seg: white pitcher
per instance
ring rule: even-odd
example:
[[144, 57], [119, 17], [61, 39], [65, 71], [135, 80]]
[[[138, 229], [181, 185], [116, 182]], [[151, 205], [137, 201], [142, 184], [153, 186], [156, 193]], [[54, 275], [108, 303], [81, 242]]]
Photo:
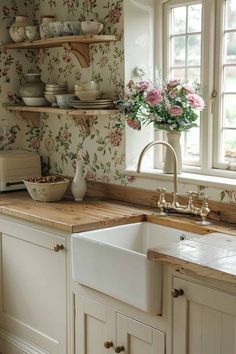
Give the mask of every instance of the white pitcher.
[[76, 170], [74, 178], [71, 185], [71, 191], [75, 201], [82, 201], [84, 196], [85, 196], [87, 188], [85, 177], [84, 166], [84, 164], [82, 160], [78, 159], [77, 161], [76, 159]]

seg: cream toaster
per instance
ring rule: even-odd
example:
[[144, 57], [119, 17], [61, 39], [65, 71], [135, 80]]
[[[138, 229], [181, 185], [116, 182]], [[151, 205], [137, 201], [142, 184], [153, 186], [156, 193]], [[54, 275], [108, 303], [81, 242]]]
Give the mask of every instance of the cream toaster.
[[25, 189], [25, 186], [22, 180], [27, 178], [41, 176], [41, 164], [40, 157], [37, 153], [20, 150], [12, 150], [10, 151], [0, 151], [0, 192], [7, 191]]

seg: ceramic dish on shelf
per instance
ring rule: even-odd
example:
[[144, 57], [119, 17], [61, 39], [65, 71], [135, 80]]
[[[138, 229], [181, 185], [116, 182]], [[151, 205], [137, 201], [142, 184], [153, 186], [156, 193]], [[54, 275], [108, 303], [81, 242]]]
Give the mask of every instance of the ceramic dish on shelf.
[[88, 90], [86, 91], [75, 91], [75, 95], [81, 100], [87, 101], [88, 100], [97, 100], [101, 98], [102, 94], [102, 92], [98, 90]]
[[57, 97], [56, 98], [57, 104], [60, 108], [65, 109], [72, 107], [70, 105], [70, 101], [76, 99], [76, 96], [73, 94], [59, 94], [55, 96]]
[[47, 100], [46, 101], [45, 97], [22, 97], [23, 101], [26, 106], [37, 107], [37, 106], [39, 107], [48, 106], [49, 104]]
[[73, 103], [70, 102], [70, 106], [77, 109], [107, 109], [111, 108], [110, 109], [114, 108], [114, 104], [111, 102], [100, 104], [87, 104], [85, 101], [81, 104], [77, 104]]

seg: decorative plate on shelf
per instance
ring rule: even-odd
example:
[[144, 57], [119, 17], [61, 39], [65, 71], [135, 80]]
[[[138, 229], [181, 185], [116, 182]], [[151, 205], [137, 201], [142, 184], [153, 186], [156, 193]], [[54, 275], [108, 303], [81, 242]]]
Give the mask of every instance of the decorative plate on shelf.
[[102, 99], [98, 100], [74, 100], [70, 101], [71, 108], [72, 107], [78, 109], [103, 109], [114, 108], [114, 106], [113, 99]]

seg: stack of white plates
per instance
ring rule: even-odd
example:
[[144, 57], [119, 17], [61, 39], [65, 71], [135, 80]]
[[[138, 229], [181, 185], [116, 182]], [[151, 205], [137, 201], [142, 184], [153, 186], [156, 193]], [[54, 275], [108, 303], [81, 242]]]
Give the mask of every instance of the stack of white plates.
[[72, 107], [78, 109], [110, 109], [114, 108], [114, 100], [110, 98], [106, 98], [108, 99], [89, 100], [74, 100], [70, 101], [71, 108]]
[[67, 86], [62, 84], [46, 84], [45, 98], [54, 106], [58, 105], [57, 104], [56, 97], [56, 95], [65, 94], [68, 92]]

